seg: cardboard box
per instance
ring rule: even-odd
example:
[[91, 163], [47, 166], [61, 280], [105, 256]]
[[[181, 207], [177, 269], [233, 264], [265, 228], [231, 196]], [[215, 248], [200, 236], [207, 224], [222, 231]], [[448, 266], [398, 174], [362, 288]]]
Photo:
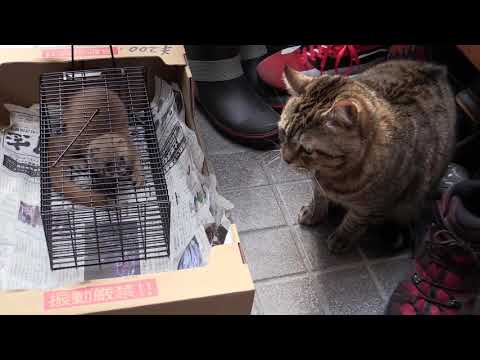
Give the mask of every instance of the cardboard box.
[[159, 314], [211, 314], [215, 315], [250, 314], [253, 305], [254, 287], [248, 267], [244, 260], [235, 226], [232, 227], [233, 243], [212, 248], [208, 265], [200, 268], [153, 274], [90, 281], [64, 288], [44, 291], [38, 290], [13, 291], [0, 293], [0, 315], [10, 314], [59, 315], [82, 314], [140, 314], [144, 315]]
[[[204, 267], [177, 271], [90, 281], [47, 291], [26, 289], [19, 291], [0, 292], [0, 314], [250, 314], [253, 304], [254, 286], [249, 270], [242, 253], [236, 227], [232, 226], [233, 243], [212, 248], [208, 265]], [[39, 75], [46, 72], [68, 71], [72, 69], [71, 48], [36, 48], [0, 49], [0, 126], [5, 127], [9, 125], [9, 114], [2, 104], [9, 103], [27, 107], [39, 102]], [[154, 75], [179, 83], [184, 97], [186, 122], [195, 132], [206, 155], [206, 150], [199, 126], [195, 120], [191, 73], [188, 67], [183, 46], [173, 45], [113, 45], [114, 58], [117, 66], [142, 66], [146, 67], [147, 89], [151, 100], [154, 95]], [[113, 66], [109, 46], [81, 46], [74, 49], [75, 70]], [[204, 172], [209, 170], [205, 161]]]

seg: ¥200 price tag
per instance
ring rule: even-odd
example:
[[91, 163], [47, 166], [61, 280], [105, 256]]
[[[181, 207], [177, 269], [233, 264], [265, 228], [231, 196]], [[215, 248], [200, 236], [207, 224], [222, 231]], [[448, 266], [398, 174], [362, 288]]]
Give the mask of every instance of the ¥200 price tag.
[[163, 45], [161, 46], [130, 46], [127, 50], [131, 53], [154, 54], [161, 55], [169, 55], [173, 47], [174, 46], [169, 45]]

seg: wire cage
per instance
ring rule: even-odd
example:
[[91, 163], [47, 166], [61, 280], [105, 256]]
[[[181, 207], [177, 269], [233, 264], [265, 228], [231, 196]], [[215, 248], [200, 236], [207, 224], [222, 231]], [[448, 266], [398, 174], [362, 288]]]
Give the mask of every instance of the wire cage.
[[40, 78], [40, 133], [41, 213], [52, 270], [104, 264], [169, 256], [170, 204], [161, 155], [145, 84], [145, 72], [143, 66], [92, 70], [72, 71], [43, 74]]

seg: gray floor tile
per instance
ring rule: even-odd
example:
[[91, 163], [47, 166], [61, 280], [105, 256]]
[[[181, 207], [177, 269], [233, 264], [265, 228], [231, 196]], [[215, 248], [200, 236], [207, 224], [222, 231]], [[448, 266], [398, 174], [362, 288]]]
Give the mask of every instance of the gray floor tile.
[[384, 309], [384, 303], [366, 268], [362, 267], [353, 269], [344, 270], [318, 275], [318, 279], [322, 285], [322, 289], [327, 300], [330, 313], [337, 315], [379, 315], [383, 313]]
[[209, 155], [222, 154], [228, 154], [241, 152], [249, 150], [248, 148], [238, 144], [234, 143], [219, 133], [210, 123], [205, 116], [203, 112], [198, 108], [196, 112], [196, 117], [200, 125], [202, 131], [202, 135], [206, 144], [207, 150]]
[[233, 220], [237, 225], [239, 232], [251, 230], [261, 229], [284, 225], [286, 222], [275, 197], [273, 191], [272, 186], [264, 186], [256, 188], [228, 191], [221, 194], [235, 205], [232, 214]]
[[288, 182], [292, 181], [305, 180], [309, 179], [309, 175], [295, 171], [288, 167], [286, 163], [282, 160], [281, 160], [279, 152], [269, 152], [262, 156], [261, 160], [264, 167], [266, 171], [271, 183], [275, 183], [275, 184]]
[[296, 225], [294, 228], [299, 241], [305, 252], [309, 265], [313, 271], [320, 270], [324, 270], [332, 267], [351, 264], [363, 261], [356, 248], [348, 254], [338, 255], [331, 254], [327, 248], [326, 241], [329, 235], [333, 232], [334, 228], [333, 226], [323, 226], [309, 227]]
[[250, 315], [259, 315], [255, 302], [254, 302]]
[[311, 182], [308, 180], [306, 181], [282, 184], [276, 186], [281, 198], [288, 217], [287, 219], [289, 224], [292, 225], [297, 223], [298, 214], [302, 206], [307, 205], [311, 200], [313, 195]]
[[246, 258], [248, 264], [254, 280], [258, 280], [303, 272], [306, 270], [290, 230], [286, 228], [261, 230], [251, 232], [241, 233], [240, 235], [245, 252]]
[[259, 304], [258, 295], [258, 291], [256, 291], [254, 299], [254, 302], [252, 310], [251, 315], [263, 315], [263, 313], [261, 305]]
[[241, 152], [243, 153], [211, 155], [210, 157], [211, 163], [217, 176], [218, 186], [221, 191], [234, 188], [241, 188], [259, 186], [268, 184], [268, 179], [258, 160], [258, 154], [247, 152]]
[[280, 283], [261, 283], [256, 285], [259, 297], [262, 304], [265, 315], [294, 315], [317, 314], [324, 314], [321, 299], [313, 281], [308, 277], [304, 277], [284, 281]]
[[384, 289], [385, 295], [389, 297], [397, 286], [399, 282], [407, 278], [410, 272], [413, 268], [413, 259], [401, 259], [397, 260], [391, 260], [370, 266]]

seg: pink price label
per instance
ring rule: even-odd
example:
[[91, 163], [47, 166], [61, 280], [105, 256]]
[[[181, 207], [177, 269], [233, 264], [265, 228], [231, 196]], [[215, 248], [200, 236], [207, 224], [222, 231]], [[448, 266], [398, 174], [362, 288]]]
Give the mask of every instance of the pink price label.
[[[74, 48], [74, 57], [91, 57], [100, 56], [111, 55], [110, 48], [108, 47], [97, 47], [85, 48], [82, 47], [78, 48]], [[47, 49], [42, 49], [42, 58], [65, 59], [71, 59], [71, 48], [51, 48]], [[117, 47], [113, 47], [113, 54], [118, 55], [119, 50]]]
[[44, 293], [44, 310], [50, 310], [80, 306], [97, 304], [130, 300], [142, 298], [153, 297], [158, 295], [158, 290], [155, 279], [147, 279], [145, 280], [134, 281], [108, 285], [94, 286], [69, 290], [48, 291]]

